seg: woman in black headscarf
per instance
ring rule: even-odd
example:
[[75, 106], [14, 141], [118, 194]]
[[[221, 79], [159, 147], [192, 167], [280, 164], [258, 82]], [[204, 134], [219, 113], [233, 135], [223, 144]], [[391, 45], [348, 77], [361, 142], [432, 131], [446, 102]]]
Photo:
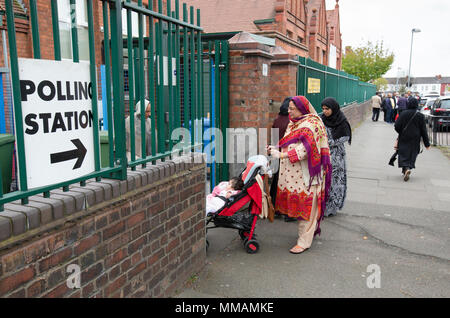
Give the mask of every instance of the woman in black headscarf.
[[327, 131], [329, 145], [331, 158], [332, 170], [332, 179], [330, 193], [326, 206], [325, 216], [329, 216], [336, 215], [338, 210], [343, 208], [347, 190], [347, 182], [346, 159], [345, 143], [347, 142], [351, 144], [352, 133], [350, 125], [342, 111], [340, 110], [340, 106], [334, 98], [329, 97], [323, 100], [321, 104], [323, 112], [321, 116]]
[[[287, 97], [285, 99], [280, 107], [279, 113], [277, 117], [274, 121], [272, 127], [273, 128], [279, 129], [279, 136], [278, 141], [283, 138], [286, 130], [289, 123], [289, 115], [288, 111], [290, 100], [291, 102], [292, 97]], [[278, 182], [279, 172], [277, 171], [273, 176], [270, 189], [270, 194], [272, 201], [273, 206], [276, 207], [276, 202], [277, 186]], [[296, 221], [296, 218], [291, 218], [285, 214], [284, 218], [286, 222], [292, 221]], [[281, 214], [277, 211], [275, 211], [276, 216], [281, 216]]]
[[407, 109], [401, 112], [394, 126], [395, 129], [399, 135], [398, 140], [398, 165], [402, 170], [404, 177], [404, 181], [408, 181], [410, 177], [411, 171], [415, 166], [415, 162], [420, 150], [420, 141], [422, 137], [426, 149], [430, 148], [429, 138], [426, 130], [425, 119], [424, 115], [418, 111], [418, 100], [415, 98], [409, 98], [407, 104]]

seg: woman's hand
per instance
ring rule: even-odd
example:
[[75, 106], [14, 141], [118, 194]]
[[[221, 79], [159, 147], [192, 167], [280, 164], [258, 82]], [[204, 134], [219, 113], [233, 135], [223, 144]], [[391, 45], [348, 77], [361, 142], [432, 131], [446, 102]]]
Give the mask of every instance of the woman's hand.
[[266, 148], [269, 155], [275, 158], [280, 158], [281, 156], [281, 152], [277, 150], [275, 146], [267, 146]]

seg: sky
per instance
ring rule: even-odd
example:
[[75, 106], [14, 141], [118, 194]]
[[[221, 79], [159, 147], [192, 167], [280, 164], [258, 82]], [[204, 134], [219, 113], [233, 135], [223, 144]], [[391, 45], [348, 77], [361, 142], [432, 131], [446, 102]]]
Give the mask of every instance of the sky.
[[[450, 77], [450, 0], [339, 0], [340, 12], [340, 23], [343, 49], [347, 46], [358, 47], [365, 46], [369, 40], [374, 43], [383, 41], [383, 46], [394, 54], [394, 61], [390, 69], [383, 77], [407, 76], [408, 72], [411, 47], [411, 33], [412, 28], [421, 29], [420, 33], [414, 33], [413, 40], [411, 64], [411, 76], [418, 77], [429, 77], [439, 75]], [[325, 0], [327, 10], [333, 9], [337, 0]]]

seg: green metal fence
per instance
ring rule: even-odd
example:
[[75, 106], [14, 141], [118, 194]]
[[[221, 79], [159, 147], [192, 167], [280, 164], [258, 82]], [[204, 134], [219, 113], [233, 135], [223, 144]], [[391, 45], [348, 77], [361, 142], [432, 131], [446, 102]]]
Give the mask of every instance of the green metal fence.
[[[76, 64], [80, 62], [76, 7], [76, 1], [86, 1], [89, 44], [89, 65], [92, 96], [92, 114], [94, 161], [94, 172], [58, 183], [30, 189], [27, 183], [26, 161], [34, 159], [25, 156], [24, 125], [16, 36], [13, 14], [13, 0], [6, 0], [6, 10], [13, 91], [16, 132], [16, 147], [18, 155], [19, 191], [4, 194], [0, 183], [0, 212], [6, 203], [20, 199], [26, 205], [30, 196], [43, 193], [45, 197], [50, 197], [50, 191], [57, 188], [69, 191], [70, 184], [79, 183], [83, 187], [88, 179], [113, 178], [123, 180], [127, 178], [127, 168], [134, 170], [137, 166], [164, 160], [182, 152], [202, 151], [202, 132], [195, 124], [201, 123], [204, 116], [202, 71], [203, 63], [195, 63], [202, 60], [200, 16], [200, 10], [196, 11], [196, 22], [193, 8], [183, 4], [181, 21], [179, 0], [175, 0], [175, 8], [171, 8], [171, 1], [167, 1], [167, 6], [164, 13], [162, 0], [158, 0], [157, 12], [153, 7], [153, 1], [149, 1], [149, 6], [144, 6], [141, 0], [136, 1], [102, 0], [103, 21], [94, 21], [93, 0], [70, 0], [72, 61]], [[102, 114], [108, 118], [109, 166], [100, 168], [99, 125], [97, 98], [99, 88], [97, 82], [101, 61], [96, 60], [96, 41], [103, 41], [103, 56], [106, 72], [106, 86], [107, 114]], [[34, 59], [41, 59], [37, 0], [30, 0], [30, 14], [31, 18]], [[57, 0], [51, 0], [54, 55], [56, 61], [62, 61]], [[176, 127], [184, 127], [190, 130], [189, 142], [179, 136], [174, 138], [171, 134]], [[127, 160], [126, 137], [126, 103], [128, 108], [130, 136], [130, 160]], [[150, 101], [150, 132], [146, 128], [146, 117], [145, 100]], [[132, 13], [138, 16], [138, 37], [133, 37]], [[103, 39], [96, 39], [94, 25], [103, 25]], [[136, 135], [145, 136], [141, 141], [141, 157], [136, 154]], [[127, 36], [123, 37], [122, 10], [126, 10]], [[128, 73], [126, 79], [124, 72], [124, 51], [127, 58]], [[135, 104], [140, 101], [140, 116], [134, 116]], [[135, 132], [136, 118], [142, 122], [140, 132]], [[181, 67], [183, 67], [183, 77], [181, 77]], [[151, 153], [147, 150], [151, 144]]]
[[372, 84], [359, 81], [358, 77], [348, 74], [345, 72], [326, 66], [304, 57], [298, 57], [299, 64], [297, 79], [297, 93], [306, 97], [315, 108], [318, 113], [322, 111], [320, 105], [322, 100], [327, 97], [334, 97], [342, 107], [355, 102], [360, 103], [365, 101], [372, 97], [376, 92], [376, 86]]

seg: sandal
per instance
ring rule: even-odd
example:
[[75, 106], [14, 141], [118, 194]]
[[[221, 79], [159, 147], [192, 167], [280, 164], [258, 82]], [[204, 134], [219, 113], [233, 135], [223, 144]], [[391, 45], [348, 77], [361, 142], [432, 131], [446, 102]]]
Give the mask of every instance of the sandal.
[[305, 249], [298, 245], [296, 245], [291, 249], [289, 251], [290, 253], [295, 254], [300, 254], [307, 250], [308, 248]]
[[404, 180], [405, 182], [409, 180], [411, 172], [411, 170], [406, 170], [405, 174], [404, 175]]

